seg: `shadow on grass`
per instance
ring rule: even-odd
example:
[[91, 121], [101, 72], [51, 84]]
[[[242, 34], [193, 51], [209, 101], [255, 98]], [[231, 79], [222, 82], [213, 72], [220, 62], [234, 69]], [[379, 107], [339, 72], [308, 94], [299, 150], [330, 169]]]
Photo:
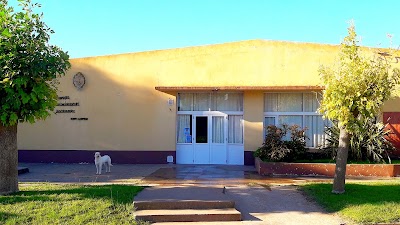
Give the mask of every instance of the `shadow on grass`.
[[17, 217], [18, 217], [18, 215], [10, 213], [2, 212], [0, 210], [0, 221], [7, 221], [5, 220], [10, 219], [14, 217], [14, 218]]
[[17, 193], [5, 196], [0, 196], [0, 204], [12, 204], [20, 202], [33, 201], [53, 201], [57, 200], [60, 195], [71, 195], [70, 198], [77, 199], [104, 199], [111, 200], [117, 204], [125, 204], [133, 202], [133, 197], [145, 188], [140, 186], [118, 185], [90, 186], [72, 185], [64, 185], [42, 184], [38, 185], [34, 184], [31, 187], [29, 186], [25, 188], [21, 191]]
[[400, 205], [400, 182], [395, 183], [381, 184], [370, 183], [360, 184], [354, 184], [352, 183], [346, 184], [346, 192], [340, 195], [331, 193], [332, 189], [332, 184], [324, 183], [320, 183], [308, 184], [301, 187], [301, 189], [319, 203], [325, 207], [328, 211], [333, 212], [337, 212], [349, 206], [358, 205], [362, 205], [366, 204], [379, 206], [387, 203], [396, 204]]

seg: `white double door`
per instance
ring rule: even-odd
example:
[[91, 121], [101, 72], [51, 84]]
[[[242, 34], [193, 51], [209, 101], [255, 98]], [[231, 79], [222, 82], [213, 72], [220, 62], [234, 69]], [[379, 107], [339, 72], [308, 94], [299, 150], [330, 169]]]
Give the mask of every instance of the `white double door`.
[[193, 115], [192, 123], [193, 130], [192, 134], [193, 152], [193, 160], [194, 164], [227, 164], [227, 141], [228, 139], [227, 134], [228, 126], [227, 119], [228, 121], [227, 115], [222, 113], [218, 114]]

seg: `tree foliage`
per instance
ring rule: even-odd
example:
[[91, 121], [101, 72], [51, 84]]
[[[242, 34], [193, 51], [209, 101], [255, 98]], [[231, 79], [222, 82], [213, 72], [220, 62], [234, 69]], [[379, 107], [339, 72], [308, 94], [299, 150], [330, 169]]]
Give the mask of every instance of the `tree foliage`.
[[325, 86], [323, 93], [323, 99], [319, 111], [332, 121], [338, 121], [339, 133], [339, 140], [336, 158], [336, 166], [332, 192], [340, 194], [345, 192], [345, 179], [347, 159], [350, 146], [351, 135], [363, 129], [363, 125], [370, 119], [378, 116], [384, 102], [391, 97], [393, 91], [399, 83], [399, 69], [391, 69], [390, 57], [383, 55], [369, 55], [368, 52], [361, 52], [354, 25], [352, 23], [348, 29], [348, 36], [345, 37], [341, 45], [338, 64], [333, 68], [322, 66], [319, 71], [322, 80]]
[[8, 6], [7, 0], [0, 0], [0, 121], [3, 126], [11, 126], [21, 122], [28, 121], [32, 123], [39, 119], [44, 119], [50, 115], [57, 103], [57, 77], [63, 75], [70, 66], [68, 54], [56, 46], [49, 44], [50, 34], [55, 33], [42, 21], [43, 14], [34, 13], [34, 9], [41, 6], [38, 4], [33, 4], [28, 0], [19, 0], [22, 10], [16, 11], [11, 7]]
[[384, 102], [390, 98], [393, 90], [399, 83], [399, 70], [396, 68], [392, 70], [390, 60], [380, 55], [376, 55], [370, 56], [366, 53], [361, 52], [354, 25], [352, 23], [348, 29], [348, 36], [344, 38], [341, 47], [339, 62], [335, 69], [324, 66], [320, 67], [320, 74], [325, 87], [323, 94], [323, 99], [319, 110], [328, 118], [339, 122], [339, 126], [343, 126], [351, 134], [360, 129], [364, 122], [363, 119], [376, 117], [379, 113]]

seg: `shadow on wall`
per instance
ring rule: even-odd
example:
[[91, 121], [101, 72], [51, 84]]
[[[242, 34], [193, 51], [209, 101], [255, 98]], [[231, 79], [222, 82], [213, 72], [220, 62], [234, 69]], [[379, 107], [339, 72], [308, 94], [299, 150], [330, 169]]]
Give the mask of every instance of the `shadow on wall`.
[[[149, 161], [160, 163], [166, 163], [166, 155], [175, 155], [175, 132], [170, 132], [175, 129], [175, 122], [176, 108], [167, 104], [169, 98], [175, 99], [175, 96], [160, 92], [153, 89], [157, 84], [157, 76], [148, 65], [138, 65], [132, 64], [124, 66], [124, 58], [117, 56], [109, 60], [100, 58], [71, 59], [72, 67], [65, 77], [60, 78], [59, 95], [59, 105], [55, 110], [59, 112], [53, 115], [45, 121], [39, 121], [34, 124], [20, 124], [18, 132], [18, 145], [21, 162], [92, 162], [94, 152], [99, 151], [110, 154], [118, 154], [119, 163], [145, 163]], [[85, 77], [85, 85], [81, 90], [73, 86], [73, 78], [80, 71]], [[141, 72], [134, 68], [142, 68]], [[82, 160], [88, 156], [89, 160]]]
[[247, 165], [254, 165], [255, 163], [254, 151], [259, 147], [263, 144], [262, 143], [263, 139], [261, 135], [263, 134], [262, 129], [260, 131], [260, 127], [263, 128], [262, 123], [263, 122], [255, 121], [251, 121], [245, 120], [244, 122], [246, 123], [245, 130], [245, 136], [249, 138], [245, 139], [245, 141], [244, 164]]

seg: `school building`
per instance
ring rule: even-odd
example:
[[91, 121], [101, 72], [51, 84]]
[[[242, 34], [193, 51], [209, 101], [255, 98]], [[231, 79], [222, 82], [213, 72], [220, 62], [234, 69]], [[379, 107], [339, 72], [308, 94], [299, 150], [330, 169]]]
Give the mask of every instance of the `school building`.
[[[317, 111], [323, 87], [319, 77], [318, 69], [322, 65], [333, 65], [338, 55], [339, 47], [332, 45], [275, 41], [254, 40], [213, 45], [154, 51], [71, 59], [72, 68], [60, 79], [58, 105], [49, 119], [32, 124], [24, 123], [18, 125], [19, 162], [55, 162], [70, 163], [93, 162], [94, 152], [99, 151], [112, 157], [113, 163], [157, 163], [250, 165], [254, 163], [253, 152], [263, 144], [264, 127], [271, 124], [296, 124], [307, 128], [307, 147], [316, 148], [324, 141], [324, 127], [326, 123]], [[383, 118], [391, 117], [391, 126], [399, 130], [400, 118], [400, 99], [396, 98], [387, 102], [383, 108]], [[399, 136], [393, 135], [397, 142]]]

